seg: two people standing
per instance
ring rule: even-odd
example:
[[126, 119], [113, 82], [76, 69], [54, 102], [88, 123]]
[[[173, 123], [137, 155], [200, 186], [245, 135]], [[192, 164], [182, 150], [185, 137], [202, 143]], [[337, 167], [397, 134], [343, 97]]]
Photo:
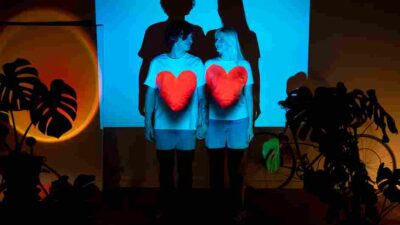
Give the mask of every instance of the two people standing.
[[209, 157], [210, 179], [210, 186], [217, 198], [224, 189], [224, 163], [225, 149], [227, 149], [229, 177], [233, 203], [238, 210], [242, 207], [241, 195], [243, 183], [243, 177], [240, 171], [240, 167], [244, 153], [253, 135], [253, 95], [252, 91], [253, 79], [250, 64], [243, 58], [236, 31], [231, 28], [220, 28], [215, 34], [215, 47], [220, 56], [206, 61], [204, 67], [200, 58], [188, 53], [192, 43], [192, 26], [183, 20], [171, 22], [166, 31], [165, 42], [170, 48], [168, 52], [157, 56], [151, 61], [148, 75], [144, 83], [147, 87], [145, 102], [145, 136], [148, 141], [154, 140], [156, 148], [160, 171], [159, 179], [160, 185], [160, 197], [161, 205], [167, 208], [172, 201], [171, 197], [174, 189], [173, 171], [175, 162], [175, 153], [177, 160], [178, 188], [180, 199], [187, 200], [192, 186], [192, 164], [194, 157], [196, 138], [201, 139], [205, 138], [205, 143]]

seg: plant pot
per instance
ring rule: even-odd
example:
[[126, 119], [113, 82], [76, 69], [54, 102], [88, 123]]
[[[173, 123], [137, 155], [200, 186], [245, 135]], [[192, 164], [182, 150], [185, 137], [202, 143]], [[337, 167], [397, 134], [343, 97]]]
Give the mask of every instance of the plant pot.
[[45, 158], [38, 156], [34, 156], [24, 153], [17, 153], [13, 152], [9, 155], [5, 156], [0, 156], [0, 171], [2, 172], [5, 182], [6, 186], [6, 190], [4, 193], [4, 205], [10, 206], [14, 206], [18, 207], [34, 205], [38, 203], [40, 199], [39, 195], [40, 189], [37, 187], [39, 183], [39, 175]]

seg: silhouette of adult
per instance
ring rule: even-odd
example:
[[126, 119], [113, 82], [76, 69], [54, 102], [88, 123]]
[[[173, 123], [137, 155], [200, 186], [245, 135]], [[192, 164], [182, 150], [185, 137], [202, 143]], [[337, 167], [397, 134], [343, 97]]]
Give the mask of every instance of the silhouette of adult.
[[[253, 89], [254, 101], [254, 120], [256, 120], [261, 113], [259, 104], [260, 96], [260, 77], [258, 61], [260, 56], [259, 48], [256, 33], [251, 31], [247, 23], [243, 4], [243, 0], [218, 0], [218, 12], [224, 27], [229, 27], [233, 28], [237, 31], [242, 52], [245, 59], [250, 63], [253, 75], [254, 81]], [[210, 30], [206, 35], [205, 43], [207, 51], [205, 54], [206, 59], [210, 59], [218, 56], [217, 52], [214, 45], [215, 39], [215, 34], [216, 30]]]
[[[142, 116], [144, 116], [144, 106], [145, 86], [143, 83], [146, 78], [151, 60], [156, 56], [169, 51], [168, 46], [165, 45], [164, 36], [166, 28], [172, 21], [179, 20], [185, 20], [185, 16], [188, 15], [195, 4], [195, 0], [160, 0], [161, 7], [168, 16], [167, 20], [162, 22], [156, 23], [148, 27], [145, 33], [141, 48], [137, 54], [143, 59], [139, 76], [139, 111]], [[204, 59], [203, 47], [204, 37], [205, 39], [204, 33], [201, 27], [192, 24], [193, 28], [192, 38], [193, 42], [191, 49], [189, 53]]]

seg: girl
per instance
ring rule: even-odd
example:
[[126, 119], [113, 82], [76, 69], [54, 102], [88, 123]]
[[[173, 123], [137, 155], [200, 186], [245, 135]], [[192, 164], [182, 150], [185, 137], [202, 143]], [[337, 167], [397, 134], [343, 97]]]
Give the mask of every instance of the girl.
[[231, 28], [221, 28], [215, 32], [215, 47], [220, 56], [209, 60], [205, 63], [207, 88], [209, 94], [209, 117], [208, 128], [205, 139], [206, 146], [208, 150], [210, 169], [210, 186], [218, 198], [223, 190], [224, 186], [224, 149], [227, 148], [229, 183], [232, 191], [233, 203], [236, 209], [241, 211], [242, 205], [241, 195], [243, 182], [243, 176], [241, 175], [240, 168], [244, 152], [248, 147], [249, 143], [253, 136], [253, 97], [252, 90], [253, 80], [252, 71], [249, 63], [243, 57], [240, 47], [237, 34], [235, 30]]

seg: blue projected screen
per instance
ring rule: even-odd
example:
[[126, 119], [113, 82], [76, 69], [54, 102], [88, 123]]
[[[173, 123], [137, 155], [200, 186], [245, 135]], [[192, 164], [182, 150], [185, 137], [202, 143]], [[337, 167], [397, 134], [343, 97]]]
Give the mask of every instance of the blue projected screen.
[[[260, 80], [260, 104], [261, 114], [256, 122], [256, 127], [274, 127], [285, 126], [285, 111], [278, 105], [278, 101], [286, 99], [286, 83], [288, 78], [301, 71], [307, 73], [308, 69], [308, 59], [310, 0], [229, 0], [233, 2], [240, 2], [242, 12], [228, 19], [223, 18], [224, 14], [220, 5], [223, 0], [197, 0], [193, 8], [185, 18], [189, 23], [200, 26], [205, 35], [210, 31], [220, 28], [227, 21], [239, 24], [247, 29], [250, 35], [256, 43], [257, 50], [252, 44], [249, 48], [254, 48], [249, 52], [258, 52], [256, 58]], [[150, 43], [155, 40], [161, 40], [162, 37], [154, 38], [145, 35], [147, 31], [165, 22], [168, 18], [160, 4], [160, 0], [120, 0], [116, 1], [102, 0], [96, 0], [96, 19], [101, 28], [101, 32], [98, 32], [98, 48], [102, 88], [100, 108], [101, 127], [143, 127], [145, 118], [139, 113], [139, 76], [147, 50], [143, 46], [148, 45], [147, 49], [156, 48], [160, 43]], [[242, 48], [245, 53], [247, 49], [245, 44]]]

